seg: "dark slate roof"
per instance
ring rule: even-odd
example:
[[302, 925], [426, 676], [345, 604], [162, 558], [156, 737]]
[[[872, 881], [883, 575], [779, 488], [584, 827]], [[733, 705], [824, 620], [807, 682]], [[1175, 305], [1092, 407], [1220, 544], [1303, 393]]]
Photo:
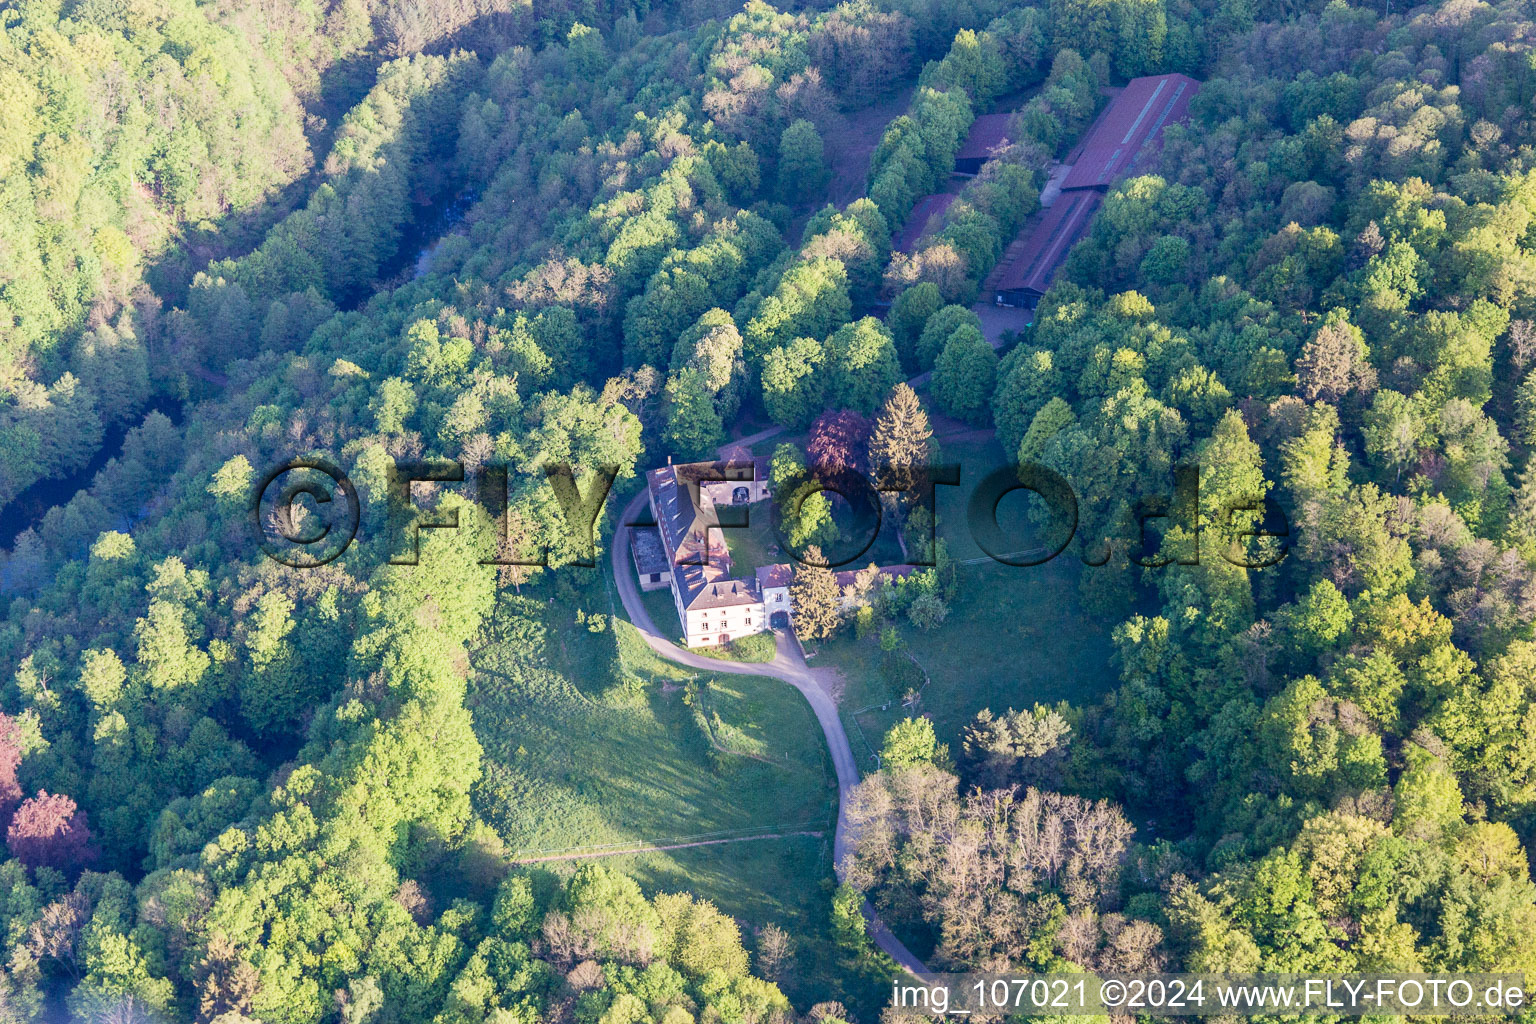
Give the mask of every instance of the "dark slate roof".
[[659, 531], [669, 560], [674, 564], [715, 562], [717, 556], [722, 559], [727, 558], [724, 542], [717, 531], [712, 532], [707, 529], [709, 522], [694, 503], [690, 489], [678, 483], [677, 467], [665, 466], [648, 473], [648, 485], [656, 508]]
[[1004, 292], [1023, 289], [1040, 294], [1044, 293], [1074, 244], [1087, 233], [1100, 202], [1100, 194], [1095, 191], [1062, 192], [1033, 228], [1026, 229], [1025, 239], [994, 280], [994, 291]]
[[916, 243], [928, 234], [930, 223], [936, 218], [940, 218], [957, 197], [954, 193], [930, 194], [918, 200], [900, 232], [893, 239], [893, 251], [912, 253]]
[[1198, 82], [1180, 73], [1132, 79], [1094, 122], [1082, 144], [1077, 160], [1062, 185], [1063, 190], [1105, 188], [1115, 179], [1133, 171], [1140, 162], [1160, 145], [1161, 131], [1165, 124], [1181, 121], [1187, 117], [1190, 100], [1200, 87]]
[[[755, 581], [730, 578], [731, 560], [721, 531], [708, 529], [712, 521], [703, 515], [693, 501], [697, 490], [687, 484], [714, 479], [753, 480], [758, 470], [758, 460], [737, 462], [711, 462], [670, 465], [650, 471], [646, 481], [657, 510], [658, 533], [685, 609], [723, 607], [758, 603]], [[762, 459], [762, 472], [766, 474], [766, 459]]]
[[759, 603], [761, 599], [754, 581], [732, 578], [703, 579], [706, 574], [700, 572], [701, 567], [689, 566], [683, 572], [688, 584], [683, 590], [685, 607], [691, 610], [729, 607]]
[[638, 527], [631, 532], [631, 550], [638, 572], [643, 575], [666, 573], [672, 570], [667, 558], [658, 528], [652, 527]]
[[987, 159], [995, 149], [1008, 140], [1008, 131], [1012, 113], [985, 114], [976, 117], [968, 135], [955, 155], [955, 159]]

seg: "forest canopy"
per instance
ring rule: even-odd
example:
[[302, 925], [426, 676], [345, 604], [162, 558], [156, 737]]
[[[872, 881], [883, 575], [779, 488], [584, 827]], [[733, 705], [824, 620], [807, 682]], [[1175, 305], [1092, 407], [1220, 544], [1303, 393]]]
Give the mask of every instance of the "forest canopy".
[[[0, 511], [16, 527], [0, 561], [0, 1021], [352, 1024], [876, 1022], [896, 966], [866, 930], [863, 903], [932, 969], [1037, 971], [1532, 972], [1536, 901], [1528, 855], [1536, 831], [1536, 15], [1529, 0], [1449, 0], [1402, 8], [1257, 0], [852, 0], [836, 4], [318, 2], [30, 0], [0, 10]], [[959, 524], [896, 496], [881, 503], [903, 557], [936, 533], [930, 563], [907, 572], [796, 570], [792, 628], [830, 673], [839, 649], [876, 671], [904, 718], [868, 745], [846, 794], [823, 778], [827, 821], [789, 830], [818, 844], [793, 886], [817, 913], [792, 915], [729, 857], [660, 879], [592, 860], [537, 862], [507, 826], [508, 809], [555, 818], [561, 786], [617, 806], [644, 787], [586, 776], [500, 735], [486, 704], [511, 692], [629, 717], [668, 708], [695, 775], [736, 794], [741, 766], [791, 762], [734, 734], [707, 679], [647, 675], [606, 567], [620, 512], [652, 468], [712, 456], [729, 443], [755, 443], [778, 489], [817, 465], [861, 472], [920, 465], [977, 442], [1060, 475], [1079, 502], [1065, 597], [1111, 651], [1112, 685], [1069, 701], [968, 702], [952, 731], [926, 708], [918, 643], [974, 618], [978, 569], [950, 548]], [[1155, 157], [1105, 187], [1096, 217], [1037, 306], [1002, 328], [989, 284], [1107, 98], [1134, 76], [1175, 72], [1201, 81], [1186, 122], [1163, 127]], [[359, 540], [329, 564], [300, 571], [266, 558], [250, 536], [250, 494], [266, 473], [297, 458], [342, 466], [361, 500]], [[506, 469], [502, 509], [445, 480], [411, 492], [424, 515], [457, 527], [419, 530], [418, 564], [391, 562], [390, 467], [444, 462]], [[570, 533], [549, 467], [610, 482], [591, 552]], [[1183, 466], [1200, 468], [1200, 508], [1146, 528], [1135, 499], [1168, 493]], [[956, 154], [984, 114], [1007, 114], [1007, 135], [972, 176], [955, 176]], [[818, 551], [842, 540], [833, 501], [796, 501], [795, 538]], [[925, 196], [951, 197], [904, 249], [896, 241]], [[492, 564], [497, 547], [547, 552], [544, 566]], [[1285, 559], [1264, 565], [1272, 519], [1289, 524]], [[847, 857], [832, 863], [838, 807], [850, 828]]]

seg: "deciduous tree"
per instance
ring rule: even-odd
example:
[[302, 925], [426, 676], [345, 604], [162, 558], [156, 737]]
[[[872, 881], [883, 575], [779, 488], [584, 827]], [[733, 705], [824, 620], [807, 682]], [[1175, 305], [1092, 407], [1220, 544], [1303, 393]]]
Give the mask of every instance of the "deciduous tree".
[[74, 800], [62, 794], [52, 795], [43, 790], [36, 795], [22, 803], [13, 816], [7, 831], [7, 846], [13, 856], [33, 867], [46, 866], [67, 870], [93, 861], [97, 855], [84, 811], [77, 810]]

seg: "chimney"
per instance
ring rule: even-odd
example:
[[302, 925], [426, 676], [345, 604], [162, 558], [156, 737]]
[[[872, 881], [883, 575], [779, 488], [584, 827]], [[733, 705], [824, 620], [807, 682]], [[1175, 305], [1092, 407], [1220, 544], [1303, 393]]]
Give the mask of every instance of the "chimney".
[[672, 465], [672, 456], [669, 454], [667, 457], [667, 465], [670, 466]]

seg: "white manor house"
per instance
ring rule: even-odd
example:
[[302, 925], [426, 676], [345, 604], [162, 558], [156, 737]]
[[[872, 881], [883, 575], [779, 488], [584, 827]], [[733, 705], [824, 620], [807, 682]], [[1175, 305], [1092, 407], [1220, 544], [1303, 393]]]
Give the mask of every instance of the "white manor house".
[[[760, 567], [751, 578], [734, 578], [729, 550], [714, 511], [717, 506], [750, 506], [769, 499], [769, 459], [743, 452], [721, 460], [663, 466], [647, 473], [648, 502], [657, 526], [635, 528], [631, 535], [631, 554], [642, 590], [651, 591], [670, 587], [688, 647], [714, 646], [773, 628], [788, 628], [791, 605], [789, 586], [794, 571], [788, 562]], [[853, 570], [835, 573], [839, 587], [851, 594], [856, 574]], [[914, 571], [914, 567], [903, 565], [880, 568], [881, 575], [899, 577]]]

